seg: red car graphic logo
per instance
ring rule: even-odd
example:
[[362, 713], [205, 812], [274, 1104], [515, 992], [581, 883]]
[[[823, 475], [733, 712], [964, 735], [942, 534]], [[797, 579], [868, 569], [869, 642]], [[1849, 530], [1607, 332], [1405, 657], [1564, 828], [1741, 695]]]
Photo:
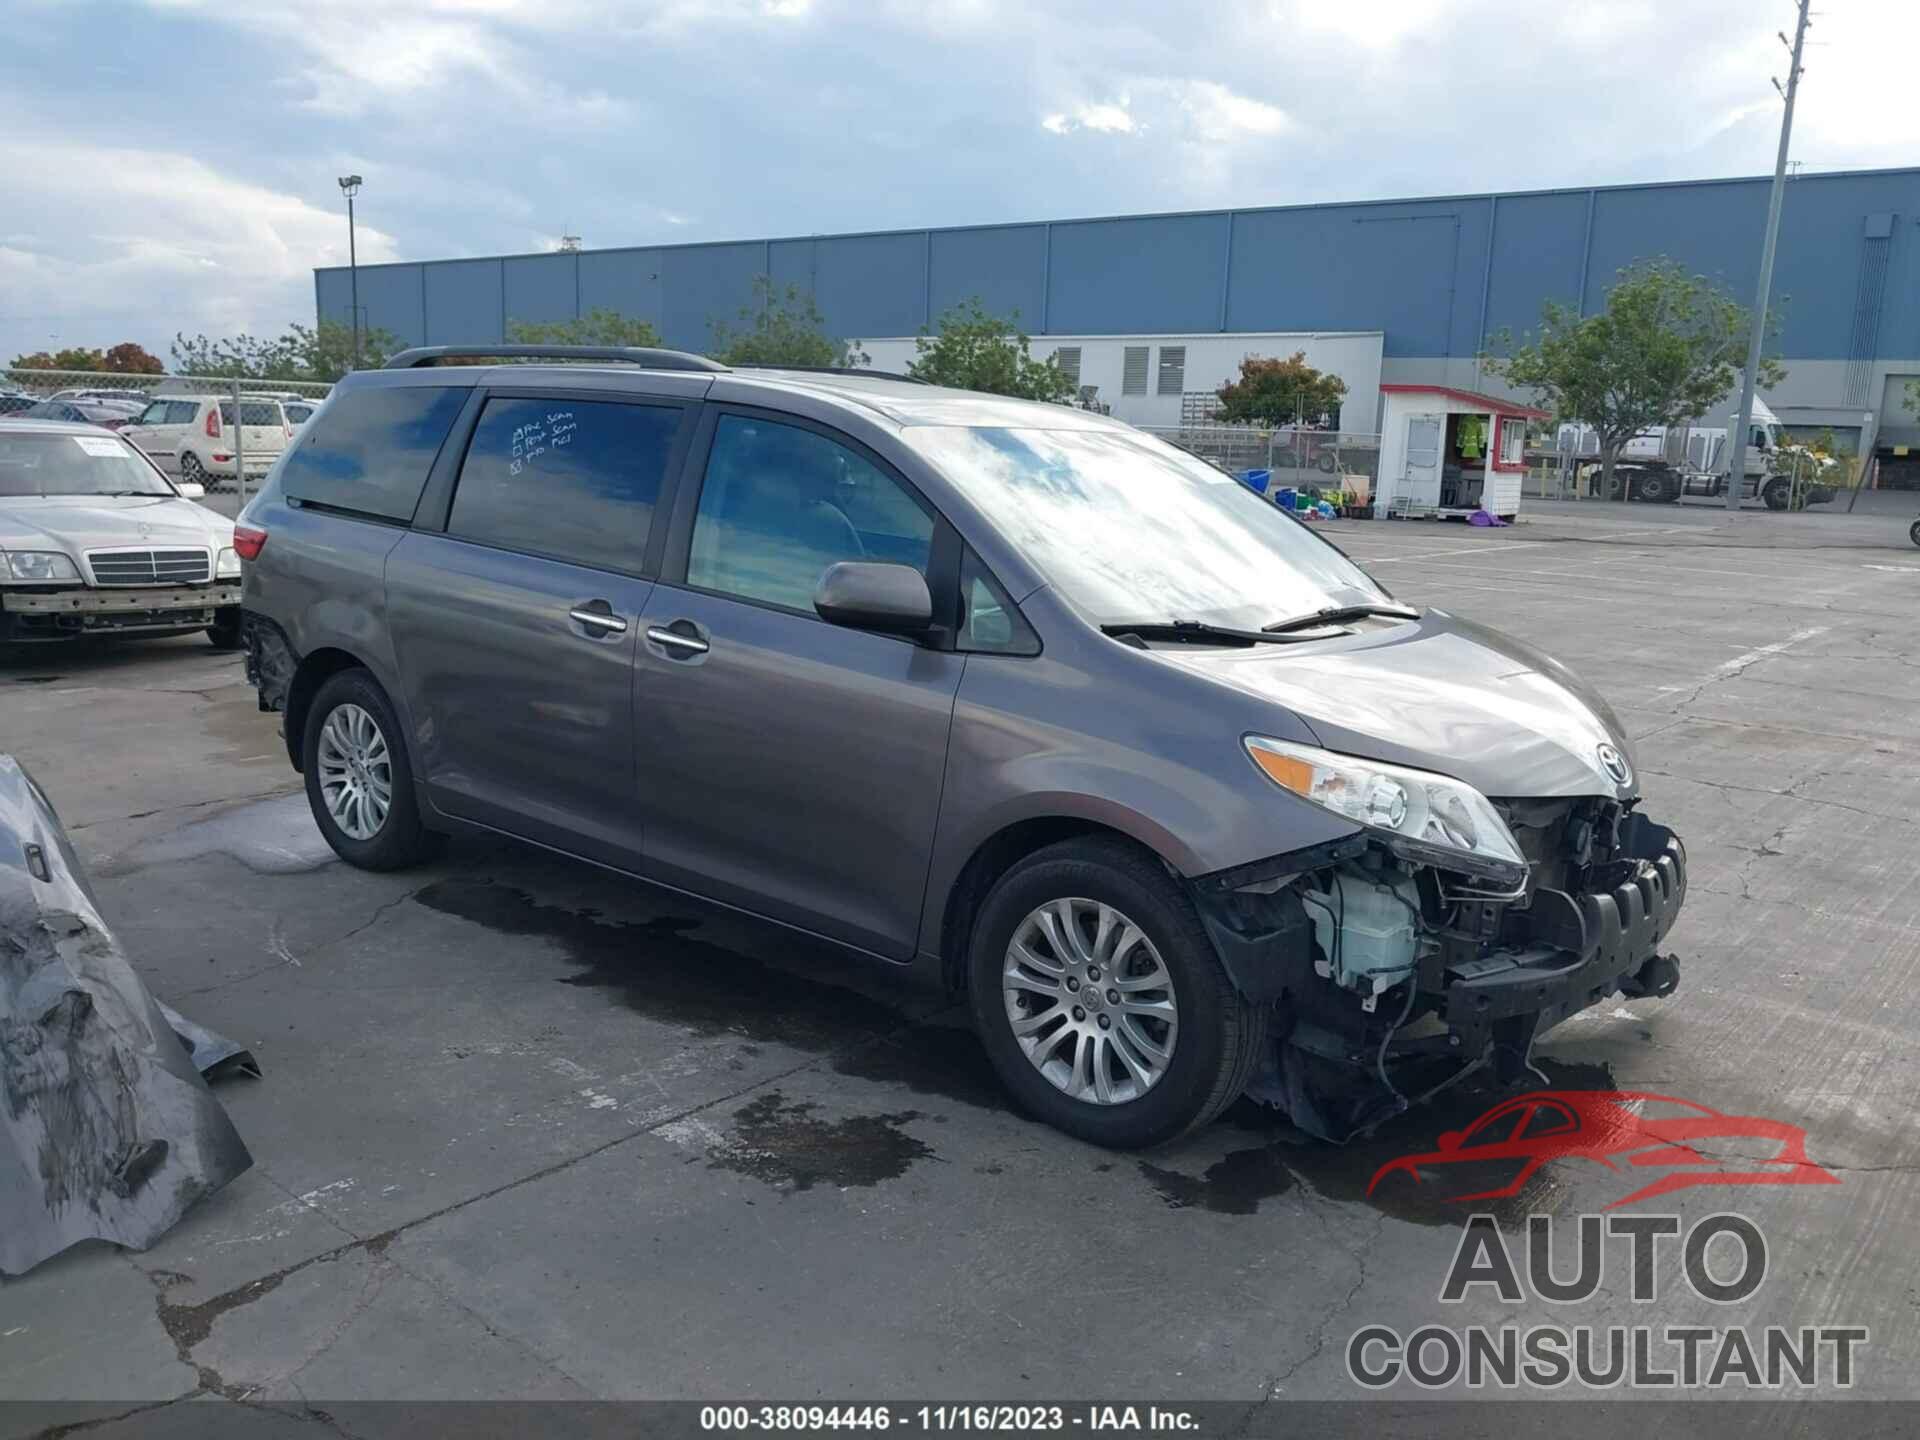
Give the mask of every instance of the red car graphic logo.
[[1633, 1178], [1659, 1170], [1646, 1184], [1603, 1208], [1612, 1209], [1699, 1185], [1839, 1184], [1838, 1177], [1806, 1157], [1806, 1133], [1798, 1126], [1759, 1117], [1727, 1115], [1690, 1101], [1644, 1091], [1535, 1091], [1501, 1101], [1463, 1129], [1442, 1134], [1434, 1151], [1397, 1158], [1378, 1168], [1368, 1185], [1369, 1196], [1391, 1175], [1403, 1174], [1422, 1184], [1422, 1171], [1452, 1165], [1515, 1162], [1518, 1170], [1505, 1185], [1455, 1197], [1458, 1204], [1514, 1196], [1541, 1167], [1554, 1159], [1587, 1159]]

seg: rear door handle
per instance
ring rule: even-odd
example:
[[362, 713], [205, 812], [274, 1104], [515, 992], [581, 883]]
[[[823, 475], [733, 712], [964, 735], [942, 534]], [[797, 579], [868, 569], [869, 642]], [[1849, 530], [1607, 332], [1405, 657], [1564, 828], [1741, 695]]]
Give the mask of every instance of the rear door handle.
[[602, 634], [611, 633], [616, 634], [625, 632], [628, 628], [628, 620], [612, 612], [606, 601], [595, 601], [585, 605], [576, 606], [569, 610], [569, 618], [592, 631]]
[[657, 644], [688, 654], [708, 653], [710, 646], [706, 640], [663, 627], [655, 626], [648, 629], [646, 633], [648, 639]]

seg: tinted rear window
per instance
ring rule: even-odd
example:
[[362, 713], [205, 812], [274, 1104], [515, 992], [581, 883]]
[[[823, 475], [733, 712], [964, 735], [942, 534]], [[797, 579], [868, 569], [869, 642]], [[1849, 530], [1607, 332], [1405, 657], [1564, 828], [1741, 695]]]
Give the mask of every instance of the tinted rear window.
[[[279, 427], [283, 425], [283, 416], [278, 402], [264, 401], [242, 401], [242, 424], [249, 427]], [[222, 423], [228, 425], [233, 424], [234, 408], [231, 402], [221, 403], [220, 410]]]
[[346, 392], [303, 430], [281, 473], [281, 491], [287, 496], [391, 520], [410, 522], [435, 457], [470, 392], [464, 388], [424, 387], [385, 387]]
[[589, 567], [631, 571], [639, 569], [671, 448], [683, 412], [679, 408], [561, 399], [493, 398], [485, 405], [463, 464], [448, 523], [448, 534], [505, 548], [544, 554]]

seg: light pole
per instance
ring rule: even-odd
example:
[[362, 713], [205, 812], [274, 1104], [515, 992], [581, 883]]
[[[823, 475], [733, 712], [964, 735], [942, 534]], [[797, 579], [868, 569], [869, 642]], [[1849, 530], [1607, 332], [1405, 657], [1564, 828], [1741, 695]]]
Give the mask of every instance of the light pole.
[[358, 368], [361, 361], [360, 318], [357, 285], [357, 258], [354, 221], [354, 199], [362, 183], [362, 177], [356, 174], [339, 177], [338, 183], [346, 198], [348, 212], [351, 298], [352, 353], [354, 367]]
[[1730, 510], [1739, 510], [1745, 492], [1745, 458], [1753, 408], [1757, 368], [1760, 363], [1775, 255], [1794, 112], [1806, 31], [1810, 21], [1810, 0], [1799, 0], [1796, 33], [1790, 44], [1791, 56], [1788, 80], [1783, 90], [1775, 80], [1784, 102], [1775, 171], [1772, 183], [1756, 299], [1739, 407], [1732, 441], [1726, 506]]

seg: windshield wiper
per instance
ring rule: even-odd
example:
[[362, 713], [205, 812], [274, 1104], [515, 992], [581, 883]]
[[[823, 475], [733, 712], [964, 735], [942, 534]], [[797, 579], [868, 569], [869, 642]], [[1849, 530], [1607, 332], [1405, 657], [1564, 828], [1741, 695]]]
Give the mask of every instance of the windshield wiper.
[[1133, 637], [1142, 641], [1166, 641], [1186, 643], [1214, 643], [1238, 645], [1299, 643], [1326, 637], [1276, 633], [1266, 630], [1248, 630], [1221, 626], [1195, 620], [1175, 619], [1174, 620], [1119, 622], [1101, 625], [1102, 632], [1113, 637]]
[[1262, 627], [1262, 632], [1270, 637], [1290, 632], [1317, 628], [1372, 616], [1383, 616], [1418, 620], [1423, 612], [1408, 606], [1388, 603], [1327, 607], [1313, 613], [1275, 622]]

